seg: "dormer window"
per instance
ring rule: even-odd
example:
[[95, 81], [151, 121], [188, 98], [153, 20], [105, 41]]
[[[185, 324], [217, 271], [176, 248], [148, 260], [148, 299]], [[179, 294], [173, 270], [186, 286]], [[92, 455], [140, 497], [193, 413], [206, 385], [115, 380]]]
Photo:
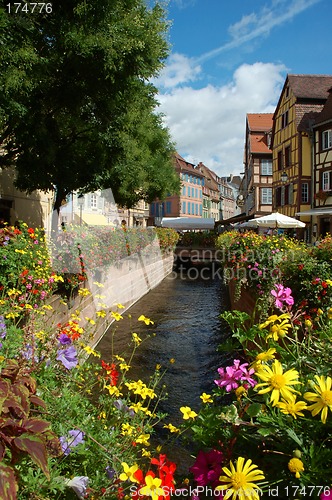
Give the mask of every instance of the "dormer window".
[[288, 124], [289, 123], [288, 110], [284, 113], [283, 113], [281, 118], [282, 120], [282, 128], [285, 128]]

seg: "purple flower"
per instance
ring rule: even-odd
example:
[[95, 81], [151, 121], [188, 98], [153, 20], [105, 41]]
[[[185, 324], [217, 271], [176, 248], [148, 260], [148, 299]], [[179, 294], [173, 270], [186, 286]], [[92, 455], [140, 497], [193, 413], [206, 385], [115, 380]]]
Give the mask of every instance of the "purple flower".
[[213, 450], [206, 452], [200, 450], [196, 458], [194, 465], [188, 470], [194, 474], [194, 479], [198, 486], [205, 486], [211, 483], [213, 487], [216, 481], [217, 483], [221, 472], [221, 466], [223, 458], [223, 454], [217, 450]]
[[61, 436], [59, 439], [63, 452], [65, 456], [69, 455], [73, 448], [80, 444], [84, 443], [84, 439], [85, 435], [84, 432], [78, 429], [73, 429], [68, 432], [68, 436]]
[[65, 367], [69, 370], [73, 368], [78, 364], [77, 353], [75, 348], [72, 344], [71, 346], [65, 349], [59, 349], [58, 352], [56, 359], [62, 362]]
[[72, 342], [71, 338], [67, 335], [65, 333], [61, 333], [58, 338], [60, 345], [70, 345]]
[[279, 285], [275, 285], [275, 286], [277, 290], [271, 290], [271, 294], [275, 297], [275, 306], [280, 309], [282, 309], [284, 303], [290, 307], [294, 304], [294, 299], [291, 295], [292, 291], [289, 287], [285, 287], [281, 284], [277, 284]]
[[123, 401], [119, 399], [120, 400], [117, 400], [113, 403], [116, 408], [124, 413], [129, 413], [127, 414], [131, 417], [133, 417], [135, 416], [135, 412], [126, 405], [125, 405]]
[[85, 476], [75, 476], [74, 478], [70, 480], [66, 480], [66, 485], [71, 488], [73, 489], [79, 499], [84, 499], [86, 494], [87, 487], [89, 482], [89, 478]]
[[105, 471], [108, 479], [113, 479], [115, 477], [116, 471], [110, 466], [106, 466]]
[[4, 316], [0, 315], [0, 338], [4, 339], [5, 338], [7, 333], [6, 326], [4, 319]]

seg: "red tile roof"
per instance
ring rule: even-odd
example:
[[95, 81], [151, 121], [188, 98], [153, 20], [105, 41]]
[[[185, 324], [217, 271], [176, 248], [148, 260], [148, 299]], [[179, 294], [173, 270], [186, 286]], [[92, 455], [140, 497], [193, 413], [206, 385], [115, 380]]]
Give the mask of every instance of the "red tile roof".
[[258, 131], [268, 131], [273, 128], [272, 127], [272, 123], [273, 113], [259, 113], [255, 114], [247, 114], [247, 119], [249, 128], [251, 132]]
[[267, 143], [266, 136], [265, 134], [250, 134], [250, 149], [251, 153], [272, 153], [272, 150], [268, 147]]

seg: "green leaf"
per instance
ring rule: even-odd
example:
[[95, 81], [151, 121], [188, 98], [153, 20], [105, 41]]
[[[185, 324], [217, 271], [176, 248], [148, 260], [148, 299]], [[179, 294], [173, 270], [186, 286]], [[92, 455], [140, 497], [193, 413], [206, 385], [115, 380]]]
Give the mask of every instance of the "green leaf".
[[294, 440], [300, 447], [303, 447], [303, 443], [302, 439], [299, 438], [293, 429], [289, 428], [285, 430], [286, 431], [290, 438]]
[[27, 452], [35, 463], [40, 467], [48, 479], [50, 479], [50, 476], [47, 463], [47, 454], [46, 447], [44, 441], [40, 437], [27, 434], [23, 434], [19, 437], [17, 437], [12, 441], [19, 450]]
[[253, 403], [247, 408], [246, 412], [250, 417], [254, 417], [259, 415], [261, 412], [262, 405], [259, 403]]
[[14, 471], [11, 467], [4, 464], [0, 462], [0, 496], [1, 500], [17, 500], [17, 495], [18, 487]]

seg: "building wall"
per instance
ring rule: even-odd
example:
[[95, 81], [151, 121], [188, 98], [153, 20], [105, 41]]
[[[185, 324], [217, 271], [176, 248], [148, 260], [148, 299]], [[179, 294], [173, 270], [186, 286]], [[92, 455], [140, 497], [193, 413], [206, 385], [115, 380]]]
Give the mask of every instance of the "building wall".
[[30, 195], [20, 191], [14, 187], [15, 173], [14, 167], [13, 168], [0, 169], [0, 219], [4, 218], [6, 222], [13, 225], [16, 221], [21, 220], [34, 227], [44, 227], [48, 232], [51, 228], [51, 218], [53, 202], [53, 192], [33, 191]]

